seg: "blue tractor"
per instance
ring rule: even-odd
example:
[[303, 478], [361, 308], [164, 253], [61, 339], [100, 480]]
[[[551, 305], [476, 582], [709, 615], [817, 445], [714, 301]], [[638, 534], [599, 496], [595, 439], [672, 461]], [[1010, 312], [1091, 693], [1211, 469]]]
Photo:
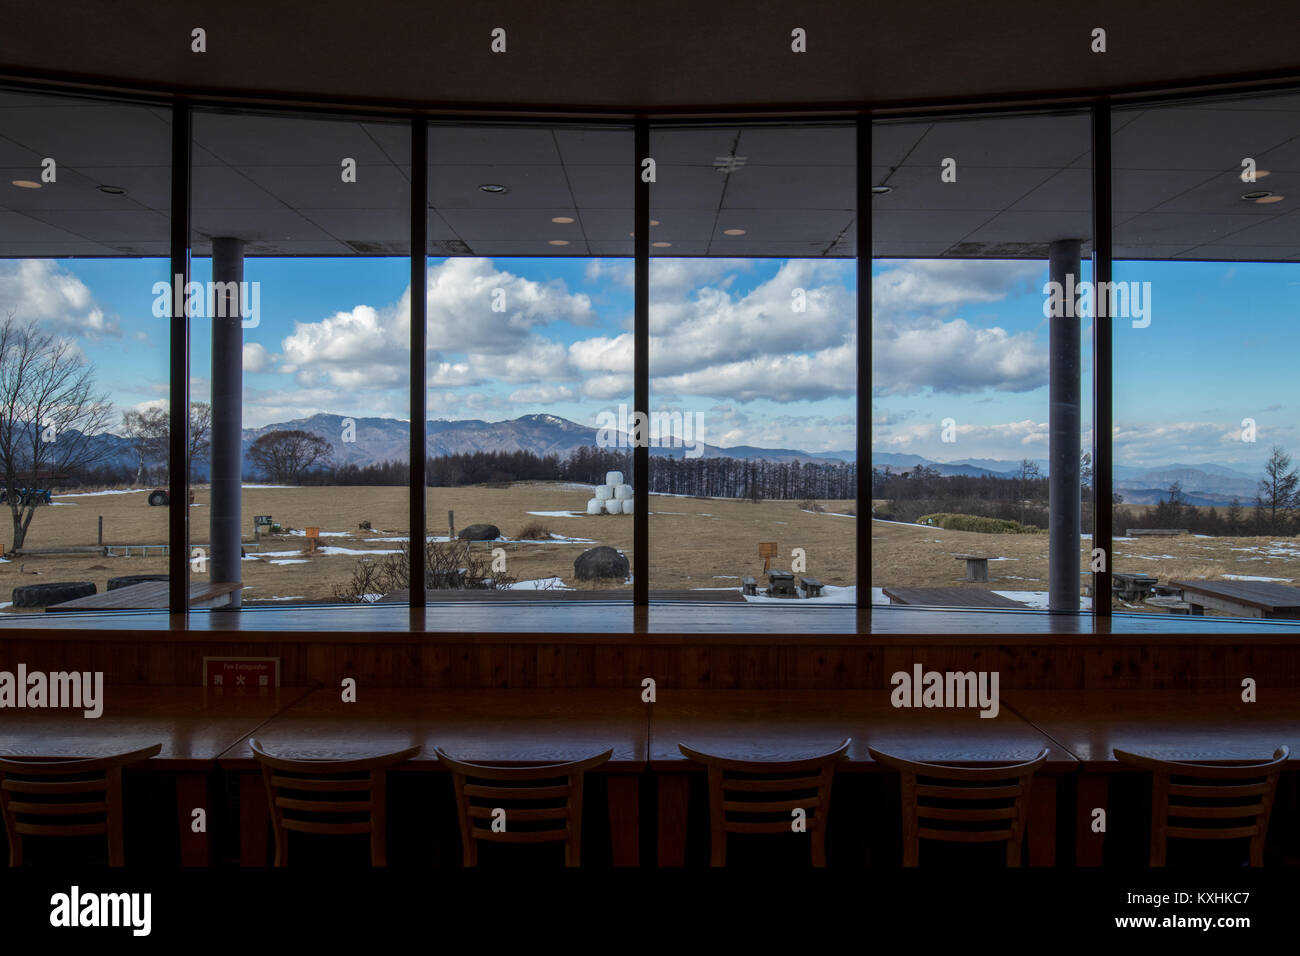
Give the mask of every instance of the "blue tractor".
[[[15, 491], [18, 504], [25, 506], [31, 504], [52, 504], [52, 493], [50, 489], [34, 488], [20, 488]], [[8, 490], [0, 487], [0, 504], [9, 503]]]

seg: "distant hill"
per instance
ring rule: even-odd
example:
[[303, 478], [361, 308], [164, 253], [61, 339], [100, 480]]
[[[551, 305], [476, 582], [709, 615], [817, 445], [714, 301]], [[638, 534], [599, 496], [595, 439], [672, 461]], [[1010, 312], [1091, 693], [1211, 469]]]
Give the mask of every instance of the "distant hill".
[[[1153, 467], [1116, 466], [1114, 470], [1114, 488], [1128, 503], [1155, 504], [1166, 496], [1171, 483], [1178, 481], [1189, 504], [1225, 506], [1235, 497], [1246, 503], [1254, 499], [1259, 478], [1243, 471], [1214, 463], [1190, 464], [1175, 463]], [[922, 465], [936, 470], [942, 475], [1013, 477], [1020, 471], [1021, 462], [995, 459], [964, 459], [946, 462], [933, 461], [920, 456], [891, 453], [872, 453], [872, 467], [899, 473]], [[1049, 462], [1042, 459], [1034, 459], [1045, 477], [1049, 474]]]

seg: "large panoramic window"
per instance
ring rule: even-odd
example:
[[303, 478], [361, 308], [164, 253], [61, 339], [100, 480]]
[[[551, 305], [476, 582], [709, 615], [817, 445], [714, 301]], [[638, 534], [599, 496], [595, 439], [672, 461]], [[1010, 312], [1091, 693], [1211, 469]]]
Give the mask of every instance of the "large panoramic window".
[[592, 598], [630, 602], [634, 573], [632, 459], [626, 415], [632, 403], [632, 322], [633, 136], [629, 127], [461, 124], [429, 127], [429, 256], [427, 273], [428, 475], [426, 556], [428, 601]]
[[856, 130], [852, 124], [654, 126], [650, 144], [657, 171], [650, 189], [650, 597], [816, 605], [854, 603], [857, 511], [856, 461], [857, 324], [856, 307]]
[[1194, 615], [1293, 616], [1300, 565], [1300, 434], [1295, 425], [1300, 396], [1293, 358], [1300, 285], [1300, 97], [1293, 95], [1198, 101], [1113, 113], [1114, 322], [1114, 609]]
[[0, 607], [5, 615], [56, 610], [165, 607], [168, 531], [165, 491], [168, 476], [169, 322], [165, 295], [159, 303], [156, 285], [167, 281], [170, 191], [169, 110], [50, 95], [0, 93], [0, 380], [0, 546]]
[[370, 603], [393, 599], [409, 537], [409, 124], [201, 111], [193, 117], [192, 216], [193, 279], [199, 291], [191, 303], [191, 465], [194, 484], [190, 527], [192, 607], [279, 606], [295, 603]]
[[1089, 115], [1077, 113], [877, 122], [872, 133], [873, 318], [872, 341], [872, 604], [1078, 610], [1090, 607], [1091, 453], [1091, 303], [1084, 291], [1090, 279], [1091, 176]]

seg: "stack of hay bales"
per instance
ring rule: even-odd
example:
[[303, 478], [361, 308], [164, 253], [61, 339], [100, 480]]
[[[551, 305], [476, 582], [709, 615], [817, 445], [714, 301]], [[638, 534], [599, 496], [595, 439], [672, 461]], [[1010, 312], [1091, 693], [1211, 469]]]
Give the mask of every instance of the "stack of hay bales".
[[605, 484], [594, 488], [594, 497], [588, 501], [587, 512], [590, 515], [605, 513], [612, 514], [632, 514], [634, 510], [634, 502], [633, 489], [623, 481], [623, 473], [616, 471], [607, 472]]

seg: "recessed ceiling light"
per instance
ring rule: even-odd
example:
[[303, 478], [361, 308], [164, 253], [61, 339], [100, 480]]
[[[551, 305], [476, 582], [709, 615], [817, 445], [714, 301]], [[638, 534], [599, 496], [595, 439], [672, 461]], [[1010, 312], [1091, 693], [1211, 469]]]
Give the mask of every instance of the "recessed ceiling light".
[[569, 244], [569, 240], [558, 239], [548, 240], [548, 244], [555, 246], [564, 246]]
[[38, 182], [27, 180], [12, 180], [12, 185], [22, 188], [31, 189], [37, 189], [41, 188], [41, 184]]
[[1284, 200], [1286, 196], [1274, 194], [1255, 200], [1256, 204], [1270, 204], [1280, 202]]
[[724, 235], [733, 236], [745, 235], [746, 230], [737, 228], [723, 230]]
[[487, 193], [498, 194], [506, 193], [508, 190], [507, 186], [491, 183], [486, 184], [480, 184], [479, 189]]
[[559, 224], [570, 224], [576, 220], [572, 217], [562, 216], [552, 217], [551, 222]]
[[111, 195], [126, 195], [126, 189], [122, 187], [102, 184], [97, 187], [99, 191]]
[[1256, 179], [1257, 179], [1269, 176], [1271, 172], [1267, 170], [1259, 170], [1257, 169], [1254, 174]]
[[673, 245], [669, 242], [660, 241], [651, 243], [652, 246], [658, 248], [667, 248]]
[[652, 226], [658, 226], [660, 223], [660, 221], [651, 219], [648, 223]]
[[1254, 190], [1242, 194], [1240, 198], [1244, 201], [1248, 201], [1257, 202], [1273, 195], [1271, 191], [1265, 190]]
[[893, 187], [885, 185], [879, 185], [871, 187], [871, 192], [874, 194], [881, 195], [886, 194], [892, 191]]

